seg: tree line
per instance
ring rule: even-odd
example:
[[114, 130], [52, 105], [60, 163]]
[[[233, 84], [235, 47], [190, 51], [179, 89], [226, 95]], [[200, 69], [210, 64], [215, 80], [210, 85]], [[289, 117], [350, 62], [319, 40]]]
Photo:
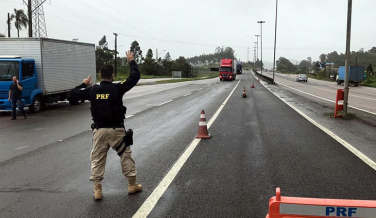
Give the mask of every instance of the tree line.
[[[313, 62], [311, 57], [309, 57], [305, 60], [300, 61], [299, 65], [294, 65], [291, 61], [284, 57], [280, 57], [278, 61], [276, 61], [277, 65], [277, 70], [282, 72], [299, 73], [306, 73], [310, 70], [316, 72], [316, 73], [322, 70], [324, 70], [327, 68], [324, 66], [330, 66], [334, 68], [338, 68], [340, 66], [344, 66], [345, 64], [346, 57], [344, 53], [338, 53], [337, 50], [326, 54], [324, 53], [319, 56], [319, 61]], [[376, 47], [373, 47], [367, 51], [361, 49], [358, 51], [352, 51], [351, 53], [350, 66], [363, 66], [366, 68], [367, 72], [373, 74], [373, 66], [376, 66]]]
[[[182, 77], [196, 77], [199, 69], [193, 65], [203, 63], [206, 61], [218, 61], [223, 58], [234, 58], [234, 50], [230, 47], [222, 48], [218, 47], [213, 54], [202, 55], [188, 58], [181, 56], [173, 61], [169, 52], [167, 52], [164, 57], [154, 58], [153, 50], [149, 48], [145, 55], [139, 43], [135, 40], [130, 44], [130, 49], [134, 54], [135, 60], [139, 66], [140, 70], [144, 75], [161, 76], [171, 76], [173, 71], [182, 71]], [[114, 65], [115, 50], [109, 49], [107, 40], [105, 34], [100, 40], [95, 50], [96, 58], [96, 69], [98, 73], [101, 67], [106, 64]], [[118, 74], [129, 74], [129, 68], [126, 64], [126, 57], [117, 57], [117, 64]]]

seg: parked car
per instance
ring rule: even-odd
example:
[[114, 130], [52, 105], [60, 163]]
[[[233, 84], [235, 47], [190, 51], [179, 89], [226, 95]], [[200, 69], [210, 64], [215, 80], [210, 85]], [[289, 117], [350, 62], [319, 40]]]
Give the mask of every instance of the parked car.
[[305, 74], [299, 74], [296, 79], [297, 82], [303, 81], [306, 82], [308, 81], [308, 76]]

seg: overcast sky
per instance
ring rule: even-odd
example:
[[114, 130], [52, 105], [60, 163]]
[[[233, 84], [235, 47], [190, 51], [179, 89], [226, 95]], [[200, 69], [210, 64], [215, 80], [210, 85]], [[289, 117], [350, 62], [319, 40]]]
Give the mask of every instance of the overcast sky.
[[[148, 48], [153, 48], [154, 58], [156, 47], [163, 58], [167, 50], [174, 59], [180, 56], [191, 57], [196, 55], [213, 53], [217, 46], [231, 46], [235, 51], [237, 58], [243, 61], [247, 61], [247, 50], [249, 46], [249, 60], [253, 61], [253, 47], [256, 40], [255, 34], [260, 34], [260, 26], [257, 21], [262, 20], [267, 22], [263, 25], [263, 61], [271, 63], [273, 59], [275, 4], [275, 0], [158, 0], [47, 0], [44, 6], [48, 37], [67, 40], [77, 39], [82, 42], [97, 43], [106, 34], [110, 49], [114, 47], [114, 32], [118, 32], [118, 50], [123, 51], [129, 49], [131, 42], [137, 39], [145, 55]], [[279, 0], [277, 40], [277, 58], [283, 56], [295, 62], [311, 57], [316, 61], [321, 53], [327, 53], [335, 50], [341, 52], [345, 52], [347, 0]], [[376, 0], [354, 0], [353, 5], [352, 38], [351, 50], [358, 50], [362, 48], [367, 50], [376, 45], [375, 11], [376, 5]], [[28, 10], [21, 0], [0, 0], [0, 33], [7, 34], [6, 18], [8, 12], [13, 13], [13, 8]], [[21, 37], [27, 37], [27, 29], [20, 32]], [[12, 36], [17, 36], [16, 29], [12, 26]], [[259, 58], [261, 55], [261, 48], [259, 44]]]

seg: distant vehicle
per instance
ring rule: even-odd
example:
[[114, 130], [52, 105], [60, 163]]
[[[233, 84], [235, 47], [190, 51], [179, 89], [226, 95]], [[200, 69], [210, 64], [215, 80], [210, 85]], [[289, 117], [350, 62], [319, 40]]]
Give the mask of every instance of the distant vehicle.
[[[349, 71], [349, 84], [351, 84], [355, 86], [358, 86], [360, 82], [364, 81], [364, 75], [365, 67], [363, 66], [350, 66]], [[340, 66], [338, 72], [336, 79], [337, 84], [340, 85], [344, 82], [345, 78], [345, 74], [346, 68], [345, 66]]]
[[220, 81], [227, 80], [235, 80], [236, 78], [236, 61], [231, 59], [222, 59], [220, 63], [220, 67], [219, 70], [220, 76], [219, 74]]
[[237, 61], [236, 73], [238, 74], [242, 74], [242, 63], [240, 60], [238, 63]]
[[300, 74], [296, 77], [296, 81], [299, 82], [301, 81], [306, 82], [308, 81], [308, 76], [305, 74]]
[[0, 111], [11, 111], [11, 106], [8, 98], [9, 88], [15, 75], [23, 86], [22, 96], [22, 100], [31, 112], [39, 112], [46, 103], [52, 103], [68, 99], [72, 105], [79, 104], [79, 101], [73, 101], [69, 100], [69, 95], [71, 90], [80, 83], [81, 79], [86, 78], [90, 73], [92, 76], [92, 80], [96, 82], [95, 45], [91, 44], [43, 38], [0, 38]]

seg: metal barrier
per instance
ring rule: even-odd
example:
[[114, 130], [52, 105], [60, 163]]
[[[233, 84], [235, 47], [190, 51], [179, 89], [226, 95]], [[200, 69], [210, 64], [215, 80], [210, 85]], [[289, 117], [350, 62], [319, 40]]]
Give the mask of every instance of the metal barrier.
[[273, 82], [273, 79], [267, 76], [263, 75], [262, 75], [255, 70], [252, 71], [258, 76], [258, 78], [262, 77], [261, 78], [266, 81], [270, 84]]
[[281, 194], [280, 188], [276, 188], [276, 196], [272, 197], [269, 202], [269, 212], [266, 218], [314, 218], [337, 217], [347, 217], [370, 218], [376, 218], [376, 201], [362, 200], [351, 200], [329, 199], [309, 198], [287, 197], [282, 197]]

